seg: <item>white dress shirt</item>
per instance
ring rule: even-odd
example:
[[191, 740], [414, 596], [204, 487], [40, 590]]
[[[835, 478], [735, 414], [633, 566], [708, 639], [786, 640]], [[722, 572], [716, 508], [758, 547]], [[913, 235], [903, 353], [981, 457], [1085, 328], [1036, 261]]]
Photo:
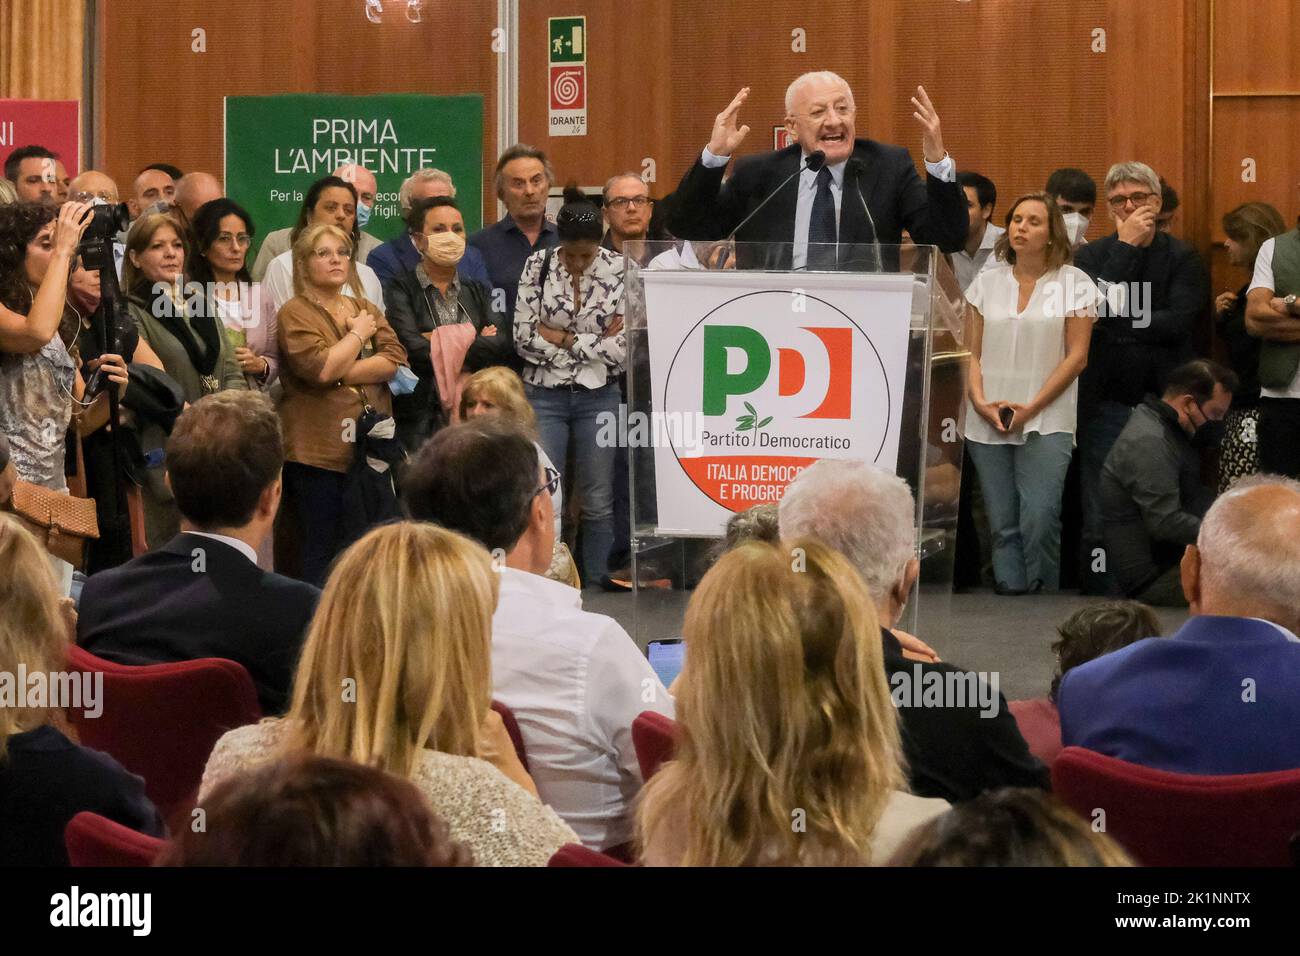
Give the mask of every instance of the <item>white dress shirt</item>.
[[520, 727], [531, 772], [541, 797], [576, 831], [585, 846], [602, 850], [631, 840], [634, 832], [632, 805], [643, 783], [632, 741], [632, 723], [639, 714], [649, 710], [673, 717], [673, 700], [628, 634], [611, 618], [582, 610], [580, 592], [568, 585], [512, 568], [501, 570], [499, 603], [493, 620], [492, 653], [493, 697], [512, 709]]
[[[268, 266], [263, 281], [263, 292], [269, 296], [277, 313], [294, 295], [292, 250], [279, 254]], [[382, 285], [373, 269], [361, 261], [356, 266], [359, 278], [366, 298], [382, 310], [384, 309]], [[346, 285], [342, 291], [344, 295], [355, 295], [352, 289]]]
[[258, 556], [255, 550], [247, 543], [239, 539], [223, 535], [199, 531], [189, 531], [185, 533], [213, 539], [225, 544], [243, 554], [252, 564], [258, 564]]
[[[798, 270], [806, 268], [808, 237], [813, 203], [816, 195], [817, 172], [803, 168], [799, 180], [793, 236], [792, 269]], [[836, 164], [827, 166], [832, 175], [831, 192], [835, 204], [837, 225], [840, 215], [846, 159]], [[924, 163], [928, 173], [945, 182], [956, 182], [956, 166], [950, 155], [946, 154], [938, 163]], [[701, 162], [707, 169], [727, 165], [731, 157], [714, 155], [707, 147], [702, 151]], [[808, 153], [801, 154], [801, 162], [806, 162]]]
[[992, 254], [995, 243], [1006, 231], [1005, 229], [988, 222], [979, 246], [973, 255], [967, 253], [964, 248], [952, 254], [952, 267], [963, 292], [969, 289], [976, 275], [984, 269], [990, 267], [999, 261]]
[[[1272, 264], [1275, 242], [1274, 238], [1268, 238], [1261, 245], [1256, 258], [1252, 279], [1247, 293], [1259, 288], [1263, 288], [1275, 293], [1275, 279]], [[1286, 388], [1261, 388], [1261, 397], [1280, 399], [1300, 399], [1300, 369], [1298, 369], [1291, 382]]]

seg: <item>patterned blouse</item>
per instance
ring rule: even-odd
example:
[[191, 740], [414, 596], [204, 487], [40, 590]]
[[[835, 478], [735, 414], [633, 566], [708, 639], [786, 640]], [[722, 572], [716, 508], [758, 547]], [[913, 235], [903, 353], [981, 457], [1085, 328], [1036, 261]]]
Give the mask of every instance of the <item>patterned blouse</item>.
[[[624, 257], [601, 247], [580, 280], [581, 308], [575, 311], [572, 275], [563, 264], [557, 249], [552, 251], [544, 290], [537, 286], [546, 249], [534, 253], [527, 259], [520, 281], [514, 323], [515, 347], [524, 362], [522, 378], [534, 386], [555, 387], [575, 384], [594, 389], [607, 384], [624, 366], [627, 342], [623, 331], [605, 338], [604, 331], [622, 310]], [[539, 322], [553, 329], [571, 332], [576, 336], [571, 351], [547, 342], [538, 332]]]
[[65, 439], [72, 412], [72, 398], [76, 377], [76, 365], [57, 332], [40, 351], [28, 354], [0, 353], [0, 431], [9, 439], [12, 461], [21, 480], [59, 491], [67, 490], [65, 472]]

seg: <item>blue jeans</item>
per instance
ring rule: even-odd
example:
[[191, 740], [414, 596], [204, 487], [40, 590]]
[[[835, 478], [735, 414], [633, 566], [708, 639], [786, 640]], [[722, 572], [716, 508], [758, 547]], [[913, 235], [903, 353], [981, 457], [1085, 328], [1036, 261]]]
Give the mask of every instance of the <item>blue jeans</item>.
[[1132, 408], [1120, 402], [1102, 400], [1095, 403], [1081, 404], [1078, 426], [1079, 468], [1082, 519], [1081, 538], [1082, 552], [1079, 579], [1085, 594], [1118, 596], [1120, 592], [1118, 582], [1107, 571], [1093, 571], [1094, 555], [1098, 549], [1104, 549], [1104, 542], [1100, 487], [1102, 470], [1107, 456], [1131, 416]]
[[1029, 432], [1023, 445], [991, 444], [969, 441], [965, 444], [977, 469], [993, 540], [992, 552], [995, 582], [1010, 590], [1024, 590], [1039, 580], [1044, 590], [1058, 590], [1059, 582], [1062, 493], [1072, 453], [1072, 436], [1066, 432], [1043, 435]]
[[596, 440], [602, 423], [601, 413], [610, 413], [616, 422], [621, 395], [617, 383], [612, 382], [598, 389], [570, 391], [566, 388], [549, 388], [527, 385], [526, 394], [536, 413], [540, 443], [557, 468], [565, 468], [570, 439], [574, 440], [574, 486], [578, 496], [581, 515], [580, 527], [583, 581], [586, 586], [597, 585], [608, 570], [608, 559], [613, 541], [613, 477], [615, 456], [619, 451], [615, 443], [603, 448]]

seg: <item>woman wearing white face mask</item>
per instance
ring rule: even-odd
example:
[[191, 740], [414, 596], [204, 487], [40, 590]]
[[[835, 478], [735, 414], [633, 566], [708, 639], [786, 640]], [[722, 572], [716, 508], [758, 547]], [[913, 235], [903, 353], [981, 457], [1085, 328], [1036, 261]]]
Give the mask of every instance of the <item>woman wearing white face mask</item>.
[[420, 379], [413, 393], [394, 397], [394, 415], [400, 440], [413, 453], [426, 438], [458, 416], [460, 390], [471, 373], [496, 364], [517, 367], [509, 316], [493, 314], [491, 290], [481, 284], [458, 275], [457, 268], [466, 248], [463, 218], [454, 198], [432, 197], [415, 202], [407, 218], [408, 229], [423, 258], [416, 267], [396, 275], [384, 288], [388, 319], [408, 353], [411, 369]]

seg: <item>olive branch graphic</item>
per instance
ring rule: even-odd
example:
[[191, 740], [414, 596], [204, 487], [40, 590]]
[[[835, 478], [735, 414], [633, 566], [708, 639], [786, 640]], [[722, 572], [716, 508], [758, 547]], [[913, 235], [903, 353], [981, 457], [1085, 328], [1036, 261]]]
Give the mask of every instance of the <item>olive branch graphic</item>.
[[768, 425], [773, 420], [773, 416], [768, 416], [759, 420], [759, 415], [753, 405], [748, 402], [743, 402], [744, 406], [748, 414], [740, 416], [736, 422], [736, 431], [754, 430], [756, 431]]

